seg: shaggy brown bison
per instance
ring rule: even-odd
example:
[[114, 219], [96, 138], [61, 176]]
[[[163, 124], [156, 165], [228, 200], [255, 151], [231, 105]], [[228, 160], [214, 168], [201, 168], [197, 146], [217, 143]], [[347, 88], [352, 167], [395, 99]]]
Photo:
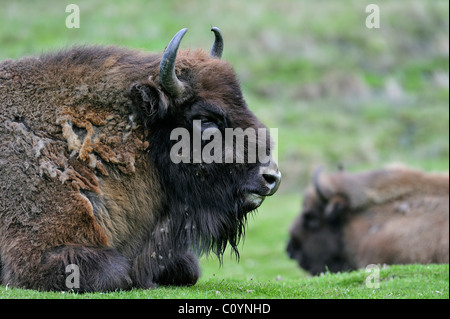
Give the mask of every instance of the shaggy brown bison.
[[303, 201], [303, 208], [301, 213], [294, 221], [290, 229], [291, 238], [288, 244], [287, 250], [290, 257], [298, 261], [300, 266], [313, 274], [318, 274], [327, 270], [334, 272], [360, 268], [372, 264], [444, 263], [449, 262], [449, 174], [436, 174], [426, 173], [399, 166], [392, 166], [385, 169], [359, 173], [349, 173], [340, 171], [330, 175], [317, 170], [313, 177], [313, 183], [306, 191]]
[[[256, 209], [266, 197], [277, 191], [281, 176], [276, 164], [270, 157], [270, 136], [247, 138], [247, 143], [265, 147], [263, 151], [269, 160], [240, 163], [175, 162], [171, 150], [178, 140], [171, 135], [172, 130], [181, 129], [195, 135], [193, 122], [201, 123], [201, 129], [219, 132], [232, 128], [263, 130], [263, 125], [247, 107], [234, 71], [228, 63], [221, 60], [223, 41], [220, 29], [212, 28], [216, 39], [210, 53], [199, 50], [177, 50], [187, 29], [179, 30], [161, 55], [115, 47], [83, 46], [35, 57], [0, 62], [0, 282], [5, 285], [43, 290], [105, 291], [135, 287], [146, 288], [162, 285], [193, 285], [199, 277], [198, 254], [212, 251], [220, 257], [228, 243], [235, 251], [243, 233], [247, 213]], [[230, 149], [224, 148], [221, 155], [230, 154]], [[188, 155], [192, 156], [195, 150], [191, 148]]]

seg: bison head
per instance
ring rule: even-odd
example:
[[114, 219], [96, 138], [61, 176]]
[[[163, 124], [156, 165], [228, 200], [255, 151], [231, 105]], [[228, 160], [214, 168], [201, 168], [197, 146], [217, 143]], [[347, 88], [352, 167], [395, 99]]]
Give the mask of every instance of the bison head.
[[290, 229], [290, 240], [287, 246], [287, 251], [290, 258], [297, 260], [299, 266], [315, 275], [328, 270], [332, 272], [343, 271], [350, 269], [351, 267], [346, 258], [342, 240], [342, 225], [346, 217], [346, 213], [348, 208], [348, 198], [343, 194], [335, 193], [331, 192], [329, 182], [325, 176], [320, 176], [320, 168], [314, 173], [313, 180], [313, 185], [306, 190], [303, 200], [303, 207], [300, 215], [294, 221]]
[[[242, 94], [239, 83], [231, 66], [222, 60], [223, 39], [219, 29], [211, 28], [215, 35], [215, 41], [210, 52], [183, 50], [178, 50], [181, 41], [187, 30], [183, 29], [178, 32], [167, 46], [159, 62], [159, 67], [152, 71], [148, 79], [132, 84], [129, 93], [132, 100], [134, 116], [141, 119], [147, 132], [150, 157], [158, 173], [163, 194], [161, 220], [169, 220], [173, 232], [179, 234], [177, 241], [187, 243], [201, 252], [213, 251], [220, 256], [229, 242], [235, 251], [240, 238], [243, 233], [247, 213], [259, 207], [265, 197], [275, 193], [280, 183], [281, 175], [271, 155], [271, 143], [269, 134], [257, 134], [265, 130], [265, 127], [248, 108]], [[238, 154], [236, 147], [239, 138], [231, 145], [226, 143], [226, 133], [231, 130], [254, 131], [255, 135], [242, 137], [245, 142], [244, 154]], [[204, 154], [213, 136], [218, 147], [207, 150], [207, 155], [214, 155], [214, 162], [196, 158], [196, 154]], [[250, 149], [258, 149], [259, 153], [264, 153], [268, 160], [248, 161]], [[173, 134], [176, 132], [186, 133], [188, 143], [182, 150], [187, 152], [182, 153], [177, 147], [184, 135]], [[244, 161], [237, 161], [238, 156], [243, 156]], [[232, 162], [226, 159], [232, 154]]]

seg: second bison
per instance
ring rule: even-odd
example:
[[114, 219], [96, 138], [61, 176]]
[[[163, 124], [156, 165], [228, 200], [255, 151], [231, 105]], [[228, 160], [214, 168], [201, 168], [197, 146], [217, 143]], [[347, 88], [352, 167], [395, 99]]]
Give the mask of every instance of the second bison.
[[373, 264], [449, 263], [449, 174], [440, 174], [426, 173], [399, 166], [384, 169], [353, 174], [342, 171], [332, 174], [322, 173], [319, 169], [314, 175], [312, 184], [306, 191], [303, 201], [303, 208], [301, 213], [294, 221], [290, 229], [291, 238], [287, 248], [289, 256], [297, 261], [301, 267], [313, 274], [318, 274], [327, 270], [334, 272], [356, 269]]

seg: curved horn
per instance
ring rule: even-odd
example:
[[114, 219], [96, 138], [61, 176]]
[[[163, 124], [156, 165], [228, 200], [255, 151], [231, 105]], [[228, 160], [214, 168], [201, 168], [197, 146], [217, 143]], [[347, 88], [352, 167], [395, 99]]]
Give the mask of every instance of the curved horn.
[[177, 77], [175, 71], [175, 65], [177, 53], [180, 43], [187, 30], [188, 29], [184, 28], [177, 33], [172, 39], [166, 48], [163, 55], [160, 63], [159, 72], [159, 81], [161, 85], [171, 96], [175, 97], [179, 97], [184, 91], [184, 85]]
[[210, 54], [211, 57], [221, 59], [223, 51], [223, 45], [224, 47], [222, 34], [220, 30], [220, 29], [216, 27], [212, 27], [210, 31], [214, 32], [215, 38]]
[[328, 201], [327, 199], [320, 188], [319, 179], [319, 177], [322, 172], [323, 167], [321, 166], [319, 166], [314, 172], [313, 174], [312, 181], [319, 200], [322, 204], [326, 204]]

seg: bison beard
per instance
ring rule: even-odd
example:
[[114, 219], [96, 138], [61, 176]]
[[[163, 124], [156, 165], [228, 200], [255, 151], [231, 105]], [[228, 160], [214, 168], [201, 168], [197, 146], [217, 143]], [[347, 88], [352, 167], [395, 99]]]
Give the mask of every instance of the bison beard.
[[[163, 210], [171, 213], [161, 217], [170, 219], [170, 232], [178, 235], [170, 245], [177, 245], [184, 243], [191, 246], [197, 254], [207, 253], [212, 251], [220, 258], [229, 242], [234, 252], [238, 255], [237, 246], [240, 238], [243, 234], [248, 210], [245, 209], [243, 195], [239, 190], [233, 190], [236, 176], [242, 175], [223, 164], [211, 166], [199, 164], [187, 164], [185, 168], [178, 164], [171, 164], [167, 166], [167, 162], [158, 157], [154, 162], [165, 167], [168, 173], [162, 175], [164, 192], [167, 196]], [[228, 178], [224, 178], [218, 171], [226, 171], [230, 173]]]

